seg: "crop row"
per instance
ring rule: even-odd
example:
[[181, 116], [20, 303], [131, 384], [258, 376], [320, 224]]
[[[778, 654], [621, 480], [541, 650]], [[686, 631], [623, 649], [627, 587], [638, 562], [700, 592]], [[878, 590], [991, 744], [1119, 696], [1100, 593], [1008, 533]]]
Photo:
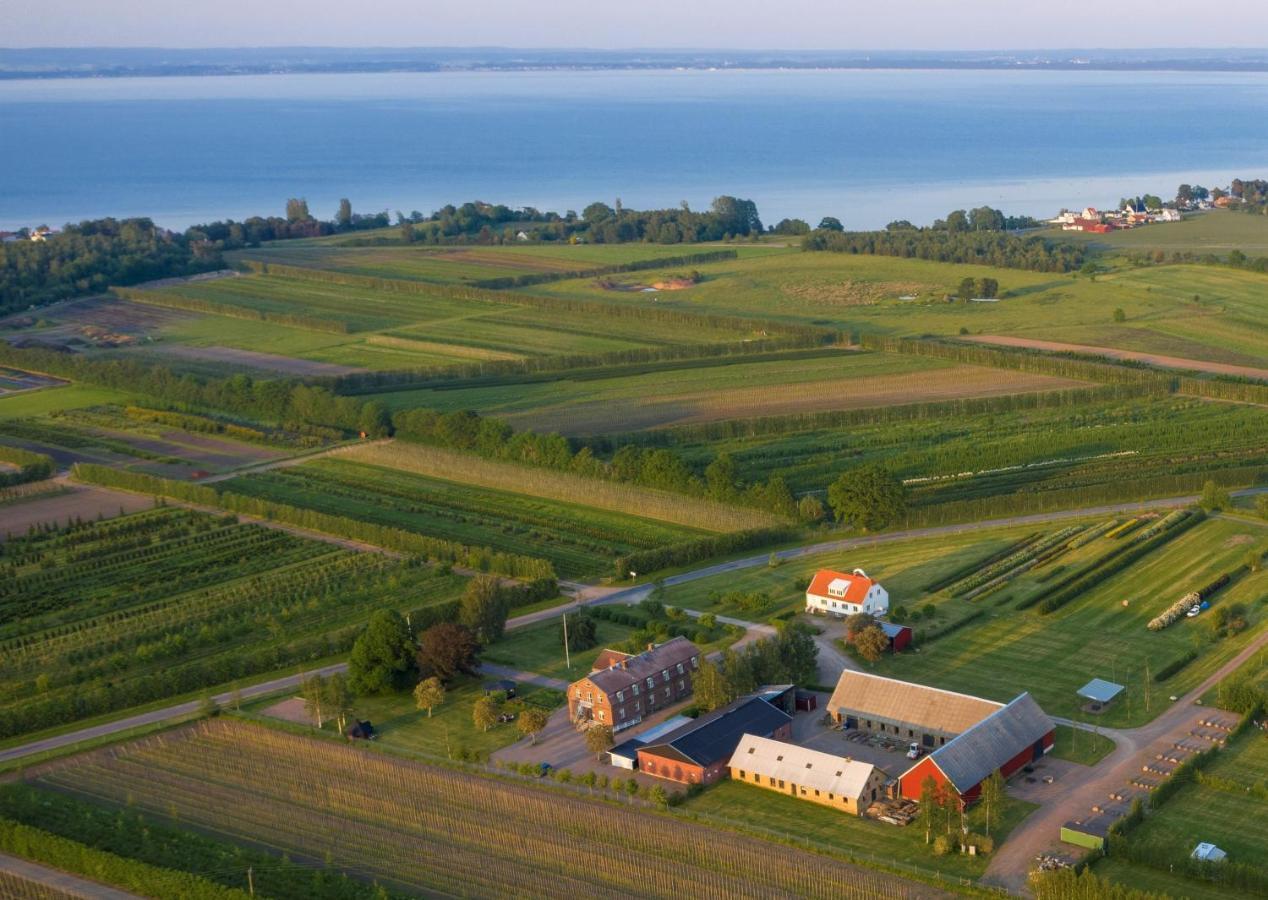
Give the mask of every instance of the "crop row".
[[1077, 535], [1085, 530], [1085, 526], [1076, 525], [1067, 527], [1033, 542], [1004, 558], [983, 567], [975, 573], [952, 584], [948, 589], [950, 595], [968, 599], [1003, 580], [1008, 580], [1054, 555], [1050, 551], [1065, 549]]
[[145, 743], [90, 764], [58, 768], [43, 777], [48, 783], [119, 805], [129, 803], [161, 815], [308, 858], [327, 858], [360, 874], [412, 889], [483, 895], [698, 897], [906, 897], [912, 892], [905, 882], [827, 857], [814, 857], [813, 866], [752, 839], [636, 809], [597, 804], [569, 794], [510, 784], [222, 720], [188, 733]]

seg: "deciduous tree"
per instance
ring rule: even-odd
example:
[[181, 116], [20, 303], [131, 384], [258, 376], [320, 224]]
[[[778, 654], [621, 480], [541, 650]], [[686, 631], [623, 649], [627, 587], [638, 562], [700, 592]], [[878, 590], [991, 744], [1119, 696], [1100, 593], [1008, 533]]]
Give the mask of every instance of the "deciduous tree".
[[473, 723], [484, 732], [498, 722], [499, 707], [495, 699], [490, 696], [483, 696], [475, 701], [473, 705]]
[[609, 726], [595, 724], [587, 728], [585, 734], [585, 742], [587, 749], [594, 753], [597, 759], [613, 745], [612, 730]]
[[400, 690], [412, 681], [416, 671], [414, 642], [403, 618], [394, 610], [379, 610], [372, 615], [366, 628], [354, 643], [349, 659], [350, 684], [356, 692], [366, 694], [381, 693], [390, 690]]
[[517, 728], [521, 734], [530, 737], [530, 745], [535, 745], [536, 736], [547, 726], [549, 718], [549, 713], [539, 707], [528, 705], [520, 712], [517, 721]]
[[875, 464], [865, 464], [843, 473], [828, 489], [828, 499], [837, 521], [864, 530], [874, 530], [882, 528], [901, 517], [906, 511], [906, 490], [901, 481], [885, 468]]
[[478, 575], [469, 582], [462, 597], [459, 612], [459, 622], [473, 632], [480, 643], [486, 646], [497, 641], [502, 637], [509, 610], [508, 599], [499, 578], [489, 575]]
[[427, 629], [420, 637], [417, 658], [418, 670], [426, 677], [437, 677], [444, 683], [448, 683], [461, 674], [475, 675], [479, 664], [478, 655], [480, 646], [473, 632], [465, 626], [457, 623], [440, 623]]
[[873, 663], [880, 659], [889, 647], [889, 639], [878, 625], [870, 625], [857, 633], [853, 640], [854, 645], [864, 660]]
[[433, 708], [442, 704], [445, 698], [445, 687], [439, 678], [434, 676], [421, 680], [414, 688], [414, 697], [418, 710], [426, 709], [429, 719], [432, 715]]

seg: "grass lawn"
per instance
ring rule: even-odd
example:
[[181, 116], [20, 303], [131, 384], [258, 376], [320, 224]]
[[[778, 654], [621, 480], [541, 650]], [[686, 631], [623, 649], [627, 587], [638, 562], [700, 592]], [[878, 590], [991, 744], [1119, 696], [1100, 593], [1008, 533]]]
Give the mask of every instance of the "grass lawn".
[[[411, 692], [357, 698], [353, 707], [357, 717], [371, 721], [378, 734], [377, 743], [385, 749], [411, 754], [456, 758], [464, 754], [477, 753], [483, 757], [521, 738], [514, 722], [495, 725], [486, 732], [475, 726], [472, 715], [473, 705], [483, 694], [482, 679], [463, 679], [447, 688], [444, 703], [433, 710], [432, 716], [417, 709]], [[530, 703], [535, 696], [552, 709], [562, 704], [564, 698], [560, 693], [526, 684], [518, 687], [517, 698]]]
[[[1250, 628], [1237, 637], [1214, 642], [1204, 619], [1183, 620], [1160, 632], [1147, 631], [1146, 623], [1185, 593], [1200, 588], [1241, 565], [1251, 546], [1262, 546], [1262, 536], [1244, 523], [1213, 518], [1192, 528], [1056, 612], [1042, 617], [1033, 609], [1018, 612], [1009, 605], [988, 607], [988, 617], [955, 633], [954, 639], [933, 642], [920, 653], [887, 657], [877, 664], [876, 672], [1007, 702], [1020, 690], [1029, 690], [1049, 714], [1068, 717], [1077, 714], [1079, 703], [1074, 691], [1095, 676], [1127, 685], [1127, 694], [1098, 720], [1109, 727], [1145, 723], [1165, 708], [1167, 696], [1184, 694], [1247, 643], [1265, 622], [1265, 606], [1259, 602], [1268, 589], [1268, 570], [1247, 575], [1216, 595], [1216, 604], [1247, 603]], [[1192, 649], [1200, 656], [1162, 684], [1150, 681], [1151, 706], [1146, 711], [1144, 700], [1146, 665], [1152, 673]], [[1090, 553], [1107, 539], [1101, 538], [1080, 551]]]
[[571, 669], [565, 665], [564, 652], [560, 631], [560, 619], [552, 619], [539, 624], [507, 632], [503, 639], [484, 650], [481, 657], [486, 661], [537, 673], [570, 682], [589, 673], [600, 651], [628, 639], [635, 629], [616, 623], [596, 619], [598, 643], [591, 649], [571, 653]]
[[1055, 740], [1051, 756], [1089, 766], [1094, 765], [1114, 750], [1115, 745], [1113, 741], [1101, 734], [1096, 734], [1059, 723], [1056, 727]]
[[1093, 870], [1096, 874], [1133, 889], [1144, 891], [1163, 897], [1185, 898], [1185, 900], [1228, 900], [1230, 893], [1227, 888], [1186, 878], [1173, 873], [1165, 872], [1140, 864], [1112, 857], [1105, 857], [1095, 862]]
[[[978, 878], [986, 869], [988, 858], [953, 855], [935, 857], [924, 841], [924, 832], [916, 823], [906, 827], [897, 827], [834, 810], [773, 791], [727, 779], [718, 783], [684, 804], [681, 808], [734, 828], [749, 829], [761, 835], [772, 835], [797, 842], [807, 841], [828, 852], [848, 855], [863, 861], [873, 860], [884, 865], [918, 868], [924, 872], [964, 878]], [[992, 831], [997, 842], [1037, 806], [1010, 799], [1006, 805], [1002, 819]], [[981, 832], [981, 808], [975, 808], [970, 814], [971, 830]]]

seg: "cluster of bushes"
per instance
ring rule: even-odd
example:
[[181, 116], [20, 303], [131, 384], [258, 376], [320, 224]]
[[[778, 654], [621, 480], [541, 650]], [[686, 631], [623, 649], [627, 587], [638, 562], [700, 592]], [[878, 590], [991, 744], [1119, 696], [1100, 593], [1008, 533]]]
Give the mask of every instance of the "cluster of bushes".
[[706, 644], [715, 640], [726, 626], [719, 627], [714, 616], [707, 615], [694, 619], [690, 617], [681, 609], [665, 606], [653, 595], [635, 606], [595, 606], [586, 608], [586, 616], [627, 626], [636, 629], [629, 638], [615, 648], [632, 653], [640, 652], [650, 643], [662, 643], [673, 637], [684, 637], [696, 644]]
[[20, 448], [0, 445], [0, 461], [17, 467], [17, 471], [10, 471], [6, 468], [0, 468], [0, 488], [41, 480], [51, 477], [55, 470], [55, 461], [46, 455], [33, 452]]
[[348, 539], [363, 541], [384, 548], [418, 555], [433, 561], [461, 566], [484, 572], [495, 572], [515, 578], [554, 580], [555, 574], [550, 561], [460, 543], [391, 527], [215, 489], [206, 485], [200, 485], [92, 464], [80, 463], [74, 467], [74, 476], [78, 481], [158, 496], [166, 496], [192, 503], [220, 508], [232, 512], [282, 522]]
[[1055, 533], [1030, 542], [1011, 554], [993, 563], [986, 565], [952, 585], [949, 589], [952, 596], [969, 599], [1000, 585], [1006, 580], [1038, 564], [1074, 542], [1070, 540], [1083, 530], [1083, 526], [1070, 526]]
[[1197, 591], [1191, 591], [1169, 606], [1147, 624], [1147, 628], [1152, 631], [1159, 631], [1167, 627], [1186, 615], [1191, 608], [1230, 582], [1230, 573], [1224, 573], [1214, 581]]
[[343, 437], [343, 433], [335, 429], [312, 426], [305, 426], [292, 431], [266, 430], [208, 416], [172, 410], [165, 410], [134, 406], [128, 406], [123, 410], [126, 416], [137, 421], [165, 425], [192, 432], [221, 435], [242, 441], [272, 445], [311, 447], [339, 440]]

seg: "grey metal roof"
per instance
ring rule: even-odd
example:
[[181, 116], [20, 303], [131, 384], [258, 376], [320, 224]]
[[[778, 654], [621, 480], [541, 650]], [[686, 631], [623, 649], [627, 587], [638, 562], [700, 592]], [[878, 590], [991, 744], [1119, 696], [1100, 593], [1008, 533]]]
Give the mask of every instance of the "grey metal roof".
[[772, 734], [782, 725], [791, 721], [791, 716], [761, 698], [751, 696], [742, 698], [727, 706], [706, 714], [670, 733], [654, 745], [646, 745], [642, 749], [660, 755], [683, 758], [698, 765], [709, 766], [716, 762], [729, 760], [745, 733], [766, 737]]
[[1126, 689], [1122, 685], [1098, 678], [1094, 678], [1083, 687], [1077, 691], [1078, 696], [1101, 703], [1108, 703]]
[[1024, 693], [933, 752], [930, 757], [961, 794], [968, 792], [1025, 749], [1033, 745], [1056, 727], [1028, 693]]

